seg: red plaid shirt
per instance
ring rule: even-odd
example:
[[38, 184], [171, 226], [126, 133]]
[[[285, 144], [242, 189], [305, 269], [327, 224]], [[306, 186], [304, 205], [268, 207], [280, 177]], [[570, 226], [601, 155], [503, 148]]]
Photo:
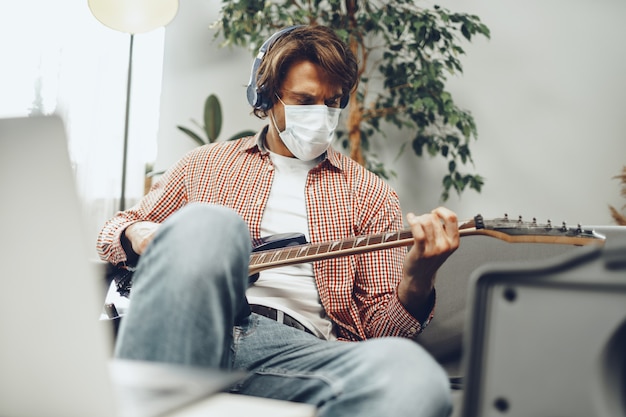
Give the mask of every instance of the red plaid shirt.
[[[234, 209], [248, 224], [252, 240], [260, 238], [260, 224], [272, 183], [274, 171], [268, 153], [256, 144], [261, 134], [235, 141], [217, 143], [194, 149], [173, 166], [135, 207], [119, 213], [105, 224], [98, 237], [97, 248], [101, 258], [115, 264], [124, 264], [127, 258], [120, 239], [123, 230], [136, 221], [162, 222], [173, 213], [190, 202], [205, 202], [223, 205]], [[313, 264], [315, 279], [322, 304], [328, 315], [337, 325], [337, 335], [340, 340], [362, 340], [373, 337], [392, 336], [415, 338], [432, 318], [432, 312], [426, 322], [422, 324], [407, 312], [398, 299], [397, 288], [402, 276], [402, 264], [407, 248], [393, 248], [333, 259], [318, 261]], [[309, 172], [305, 192], [311, 242], [320, 242], [399, 230], [402, 226], [402, 215], [397, 194], [385, 182], [350, 159], [331, 148], [322, 162]]]

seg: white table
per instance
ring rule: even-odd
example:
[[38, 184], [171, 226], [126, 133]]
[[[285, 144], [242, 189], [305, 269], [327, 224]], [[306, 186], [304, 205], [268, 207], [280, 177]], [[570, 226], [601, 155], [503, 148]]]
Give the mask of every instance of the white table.
[[222, 390], [243, 377], [245, 373], [234, 373], [151, 362], [114, 359], [108, 364], [120, 411], [120, 417], [153, 417], [157, 414], [161, 417], [315, 417], [317, 408], [311, 405], [226, 393]]
[[316, 414], [316, 409], [311, 405], [239, 395], [224, 393], [219, 393], [194, 403], [184, 408], [165, 415], [165, 417], [278, 417], [314, 417]]

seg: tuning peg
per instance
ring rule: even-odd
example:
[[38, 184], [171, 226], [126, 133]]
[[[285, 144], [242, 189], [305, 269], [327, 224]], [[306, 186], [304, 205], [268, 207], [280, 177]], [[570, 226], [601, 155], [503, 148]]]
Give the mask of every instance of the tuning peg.
[[504, 221], [509, 221], [508, 214], [509, 213], [504, 213]]
[[532, 222], [532, 226], [537, 226], [537, 221], [535, 217], [533, 217]]
[[582, 226], [579, 222], [577, 225], [576, 233], [578, 234], [582, 234], [583, 233]]
[[562, 223], [562, 227], [561, 229], [562, 231], [566, 231], [567, 229], [566, 223], [564, 220]]
[[481, 214], [477, 214], [474, 218], [475, 228], [478, 229], [483, 229], [485, 228], [484, 219], [482, 215]]
[[547, 225], [548, 229], [552, 229], [552, 223], [550, 219], [547, 220]]
[[520, 225], [523, 221], [522, 215], [519, 215], [518, 218], [518, 223], [520, 223]]

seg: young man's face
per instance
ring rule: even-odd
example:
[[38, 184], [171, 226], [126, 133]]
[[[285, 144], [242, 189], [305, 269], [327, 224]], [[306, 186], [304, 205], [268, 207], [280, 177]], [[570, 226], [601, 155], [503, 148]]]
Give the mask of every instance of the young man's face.
[[[287, 105], [325, 105], [338, 108], [342, 95], [341, 85], [332, 82], [328, 76], [319, 66], [308, 61], [298, 61], [291, 65], [287, 72], [281, 88], [278, 94], [280, 98], [271, 109], [269, 117], [273, 117], [279, 130], [283, 131], [285, 127], [284, 106], [280, 100]], [[279, 136], [274, 123], [270, 123], [266, 140], [266, 144], [271, 151], [286, 156], [293, 156], [283, 143]]]

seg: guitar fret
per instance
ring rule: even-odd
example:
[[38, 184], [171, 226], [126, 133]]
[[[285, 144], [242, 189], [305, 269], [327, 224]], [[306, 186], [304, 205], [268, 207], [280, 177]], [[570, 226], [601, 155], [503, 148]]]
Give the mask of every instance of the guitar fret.
[[289, 249], [286, 253], [285, 259], [293, 259], [297, 258], [299, 251], [300, 251], [298, 247], [291, 247], [293, 248], [289, 248]]
[[353, 248], [355, 243], [355, 239], [347, 239], [341, 242], [340, 243], [340, 250], [345, 250]]
[[332, 245], [332, 243], [323, 243], [318, 245], [318, 249], [316, 253], [316, 254], [323, 253], [327, 253], [329, 252]]
[[399, 238], [399, 234], [397, 233], [387, 233], [384, 238], [384, 242], [389, 242], [397, 240]]
[[368, 243], [369, 244], [378, 244], [383, 243], [383, 235], [373, 235], [369, 238]]
[[279, 255], [278, 258], [280, 260], [284, 260], [289, 259], [289, 250], [285, 251], [279, 251], [278, 254]]
[[304, 256], [302, 255], [306, 252], [308, 252], [308, 246], [305, 246], [303, 247], [298, 250], [298, 255], [296, 256]]
[[402, 240], [411, 239], [413, 238], [412, 232], [409, 230], [403, 230], [398, 233], [397, 232], [398, 238], [398, 240]]
[[358, 237], [355, 239], [355, 243], [354, 247], [360, 247], [367, 246], [367, 241], [369, 240], [365, 237]]

